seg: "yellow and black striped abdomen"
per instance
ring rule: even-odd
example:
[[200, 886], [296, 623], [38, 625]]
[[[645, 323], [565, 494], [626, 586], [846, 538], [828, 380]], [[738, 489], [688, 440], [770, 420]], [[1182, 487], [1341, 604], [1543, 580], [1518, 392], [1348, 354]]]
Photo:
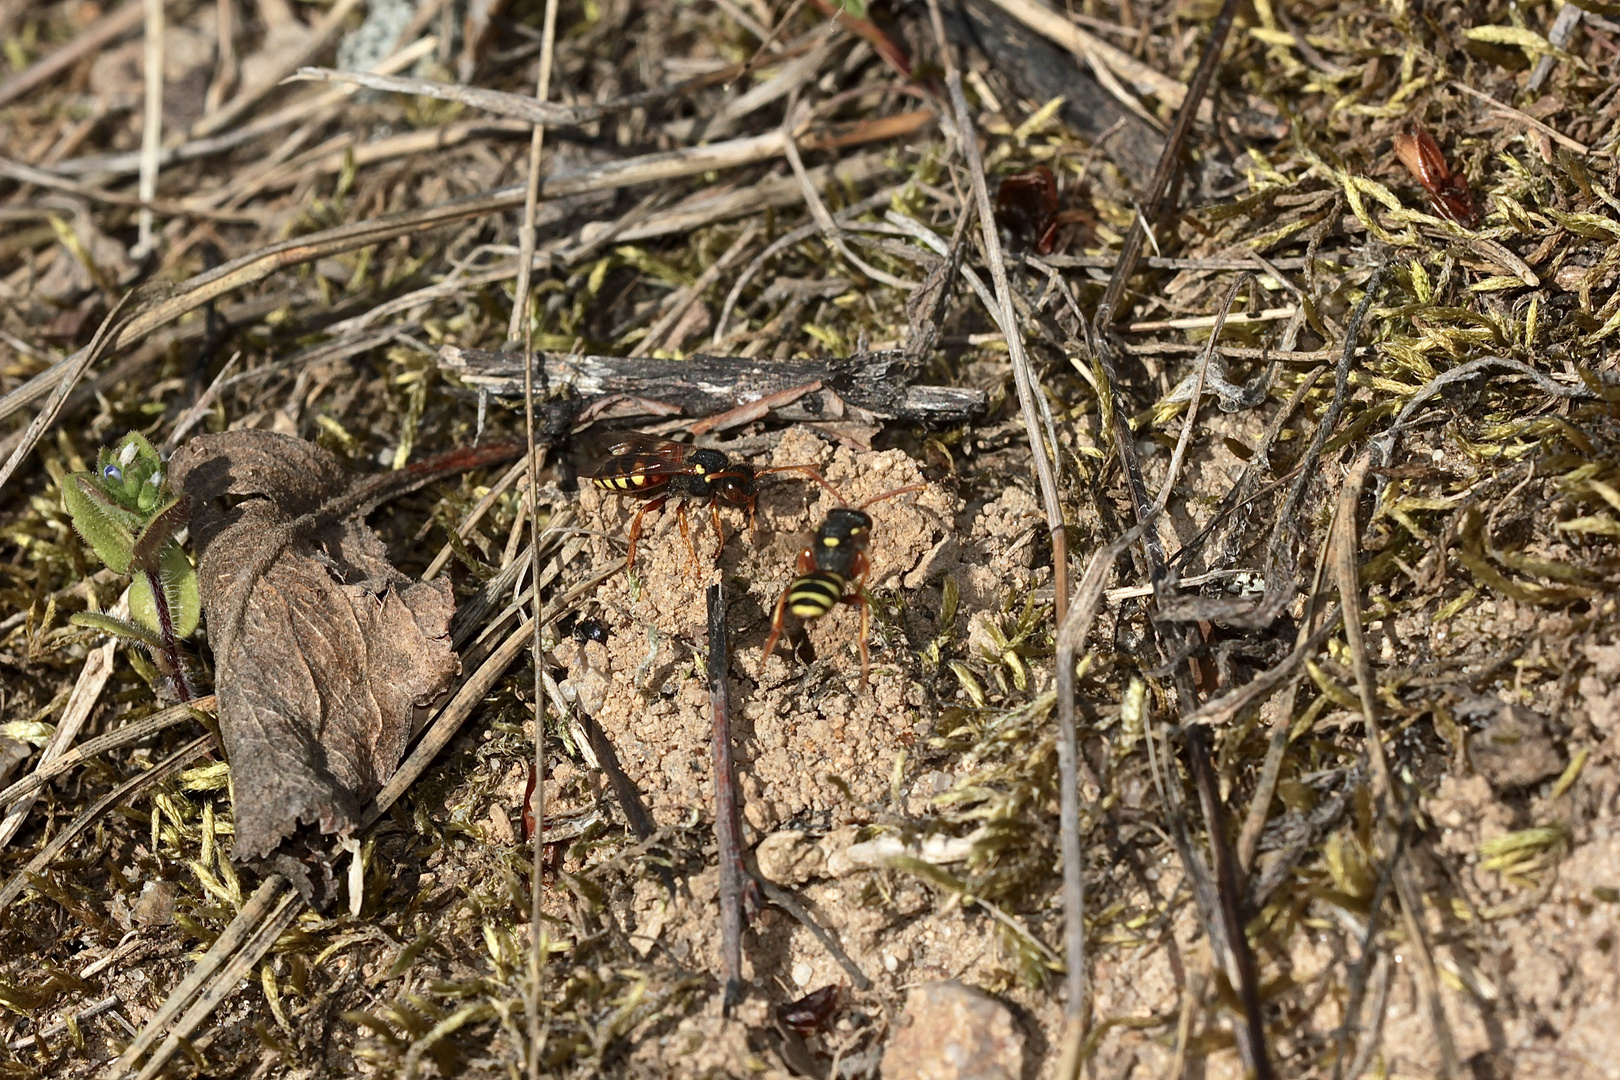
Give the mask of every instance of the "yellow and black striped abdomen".
[[593, 478], [593, 482], [598, 488], [612, 492], [634, 491], [645, 487], [649, 478], [642, 475], [616, 475], [612, 476], [602, 476]]
[[647, 495], [667, 485], [670, 479], [668, 474], [651, 471], [661, 463], [658, 459], [630, 453], [613, 458], [604, 463], [599, 473], [590, 479], [599, 489], [620, 494]]
[[837, 574], [825, 571], [814, 571], [795, 578], [788, 588], [786, 609], [795, 616], [805, 619], [817, 618], [830, 612], [842, 599], [848, 580]]

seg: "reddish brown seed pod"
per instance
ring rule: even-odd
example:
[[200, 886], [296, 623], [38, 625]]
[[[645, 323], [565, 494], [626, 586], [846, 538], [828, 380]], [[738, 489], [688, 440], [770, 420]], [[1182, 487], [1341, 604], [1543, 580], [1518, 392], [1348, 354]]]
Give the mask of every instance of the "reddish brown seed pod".
[[1408, 131], [1398, 134], [1394, 140], [1394, 151], [1401, 162], [1429, 194], [1433, 207], [1442, 216], [1467, 228], [1476, 228], [1481, 223], [1471, 191], [1462, 175], [1451, 170], [1438, 143], [1421, 125], [1413, 124]]
[[537, 772], [531, 763], [523, 797], [522, 812], [522, 838], [524, 843], [528, 843], [532, 839], [536, 826], [534, 811], [534, 796], [537, 785]]
[[840, 986], [835, 983], [810, 993], [797, 1000], [778, 1006], [776, 1011], [778, 1020], [785, 1026], [804, 1036], [809, 1036], [828, 1024], [836, 1012], [840, 999]]

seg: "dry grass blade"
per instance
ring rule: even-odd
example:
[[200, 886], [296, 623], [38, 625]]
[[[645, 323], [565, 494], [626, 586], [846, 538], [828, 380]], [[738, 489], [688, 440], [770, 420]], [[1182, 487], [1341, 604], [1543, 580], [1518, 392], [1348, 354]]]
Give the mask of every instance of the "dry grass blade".
[[[1450, 84], [1455, 88], [1485, 103], [1499, 116], [1512, 120], [1544, 135], [1575, 153], [1586, 155], [1592, 152], [1590, 147], [1560, 132], [1543, 122], [1522, 111], [1498, 101], [1472, 87], [1455, 80]], [[1573, 8], [1578, 19], [1580, 8]]]
[[35, 771], [0, 791], [0, 806], [8, 806], [20, 799], [36, 792], [52, 779], [105, 752], [139, 741], [159, 732], [193, 719], [198, 711], [209, 713], [216, 707], [214, 695], [206, 695], [186, 703], [172, 706], [139, 720], [126, 723], [105, 734], [89, 740], [49, 761], [41, 761]]
[[316, 67], [303, 67], [284, 81], [340, 82], [385, 92], [425, 97], [462, 104], [488, 112], [538, 125], [577, 126], [593, 122], [615, 111], [613, 105], [591, 106], [568, 106], [555, 104], [543, 98], [494, 91], [479, 87], [414, 78]]
[[[1169, 78], [1120, 49], [1074, 25], [1068, 18], [1033, 0], [993, 0], [996, 4], [1011, 16], [1057, 43], [1094, 63], [1101, 62], [1115, 75], [1132, 83], [1139, 92], [1155, 94], [1169, 107], [1179, 109], [1188, 97], [1199, 98], [1186, 86]], [[1201, 105], [1201, 118], [1207, 119], [1212, 112], [1208, 103]]]
[[1464, 1074], [1452, 1031], [1440, 998], [1440, 983], [1424, 919], [1424, 901], [1409, 860], [1396, 837], [1396, 803], [1402, 800], [1385, 754], [1376, 685], [1366, 647], [1356, 554], [1359, 550], [1358, 506], [1371, 462], [1371, 451], [1363, 452], [1347, 473], [1336, 504], [1330, 563], [1343, 608], [1345, 639], [1354, 671], [1361, 712], [1365, 725], [1380, 846], [1394, 862], [1392, 872], [1417, 983], [1441, 1057], [1442, 1071], [1447, 1080], [1457, 1080]]
[[170, 996], [164, 1006], [108, 1072], [109, 1079], [126, 1075], [183, 1006], [189, 1005], [137, 1074], [136, 1080], [149, 1080], [159, 1074], [190, 1034], [197, 1030], [223, 999], [237, 987], [303, 909], [298, 896], [285, 879], [270, 874], [197, 965], [189, 979]]
[[[119, 642], [110, 638], [89, 653], [51, 740], [44, 749], [36, 766], [36, 774], [42, 773], [54, 765], [66, 753], [98, 701], [113, 672], [114, 658]], [[9, 808], [0, 823], [0, 849], [9, 844], [26, 819], [34, 803], [33, 796], [27, 796]], [[128, 614], [127, 604], [120, 604], [109, 613], [116, 618], [126, 618]]]
[[[144, 107], [138, 193], [142, 202], [148, 204], [155, 198], [162, 136], [165, 49], [164, 45], [165, 19], [162, 0], [145, 0]], [[150, 206], [141, 206], [138, 217], [138, 239], [134, 251], [139, 258], [150, 251], [153, 241], [152, 229], [153, 219]]]
[[119, 785], [95, 803], [88, 807], [53, 836], [28, 863], [0, 889], [0, 913], [7, 911], [29, 885], [31, 878], [43, 872], [58, 855], [109, 811], [135, 794], [179, 771], [202, 754], [217, 748], [217, 739], [211, 734], [206, 734], [188, 744], [160, 763]]
[[257, 224], [262, 216], [256, 213], [216, 209], [154, 197], [150, 199], [81, 184], [52, 173], [16, 162], [0, 158], [0, 174], [21, 182], [112, 205], [133, 207], [167, 215], [193, 217], [203, 220], [242, 224]]
[[1053, 554], [1056, 617], [1061, 624], [1067, 612], [1067, 548], [1062, 509], [1059, 502], [1055, 470], [1056, 436], [1044, 405], [1025, 346], [1023, 332], [1014, 306], [976, 133], [962, 87], [962, 79], [946, 36], [937, 0], [930, 0], [930, 10], [936, 41], [944, 59], [961, 150], [973, 189], [984, 248], [996, 294], [995, 317], [1005, 335], [1022, 415], [1044, 507]]
[[[371, 807], [364, 812], [363, 821], [372, 824], [409, 789], [450, 741], [478, 704], [533, 640], [533, 619], [524, 621], [501, 640], [457, 688], [402, 763], [395, 775], [379, 792]], [[572, 608], [580, 597], [602, 581], [622, 571], [622, 561], [604, 568], [566, 595], [541, 615], [542, 625], [553, 622]]]
[[718, 281], [721, 275], [741, 257], [757, 234], [757, 226], [749, 224], [727, 250], [700, 275], [698, 279], [672, 296], [667, 310], [648, 332], [647, 336], [637, 345], [632, 355], [648, 356], [658, 349], [666, 337], [692, 308], [706, 290]]

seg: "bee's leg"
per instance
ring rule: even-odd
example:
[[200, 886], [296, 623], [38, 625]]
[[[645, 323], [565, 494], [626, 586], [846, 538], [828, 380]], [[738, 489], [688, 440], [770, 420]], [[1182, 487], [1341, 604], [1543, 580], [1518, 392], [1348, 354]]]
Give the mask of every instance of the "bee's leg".
[[767, 663], [778, 641], [783, 633], [787, 598], [791, 589], [791, 584], [780, 596], [773, 615], [771, 630], [761, 656], [760, 667], [760, 673], [762, 677]]
[[716, 565], [718, 565], [724, 549], [726, 539], [721, 519], [716, 501], [711, 500], [710, 505], [714, 530], [717, 538], [718, 546], [715, 558]]
[[862, 672], [858, 693], [864, 693], [868, 682], [870, 662], [869, 653], [870, 606], [865, 586], [865, 580], [870, 568], [868, 557], [863, 552], [856, 556], [853, 566], [854, 574], [852, 584], [855, 591], [853, 598], [843, 597], [843, 601], [858, 604], [860, 611], [859, 650], [861, 658]]
[[691, 536], [685, 500], [678, 503], [677, 514], [682, 537], [688, 547], [691, 563], [695, 566], [697, 559], [695, 544]]
[[858, 584], [854, 601], [860, 608], [859, 650], [861, 659], [861, 678], [857, 694], [865, 692], [868, 682], [870, 664], [869, 655], [869, 637], [870, 605], [864, 589]]
[[634, 561], [644, 515], [650, 511], [661, 509], [668, 499], [668, 495], [664, 495], [647, 502], [640, 507], [633, 518], [628, 537], [628, 546], [626, 560], [626, 572], [633, 575]]

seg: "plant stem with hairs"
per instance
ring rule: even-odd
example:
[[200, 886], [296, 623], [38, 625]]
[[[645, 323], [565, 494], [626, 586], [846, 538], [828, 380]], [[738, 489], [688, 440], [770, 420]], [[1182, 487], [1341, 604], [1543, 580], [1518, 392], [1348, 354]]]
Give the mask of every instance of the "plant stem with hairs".
[[175, 537], [190, 518], [190, 499], [170, 495], [163, 458], [147, 439], [131, 432], [114, 447], [100, 450], [95, 471], [71, 474], [63, 479], [63, 501], [76, 530], [110, 569], [133, 578], [129, 593], [129, 620], [93, 612], [77, 614], [70, 621], [144, 645], [154, 658], [159, 676], [168, 680], [180, 701], [190, 701], [197, 696], [188, 676], [180, 643], [195, 631], [200, 617], [200, 598], [196, 570]]

